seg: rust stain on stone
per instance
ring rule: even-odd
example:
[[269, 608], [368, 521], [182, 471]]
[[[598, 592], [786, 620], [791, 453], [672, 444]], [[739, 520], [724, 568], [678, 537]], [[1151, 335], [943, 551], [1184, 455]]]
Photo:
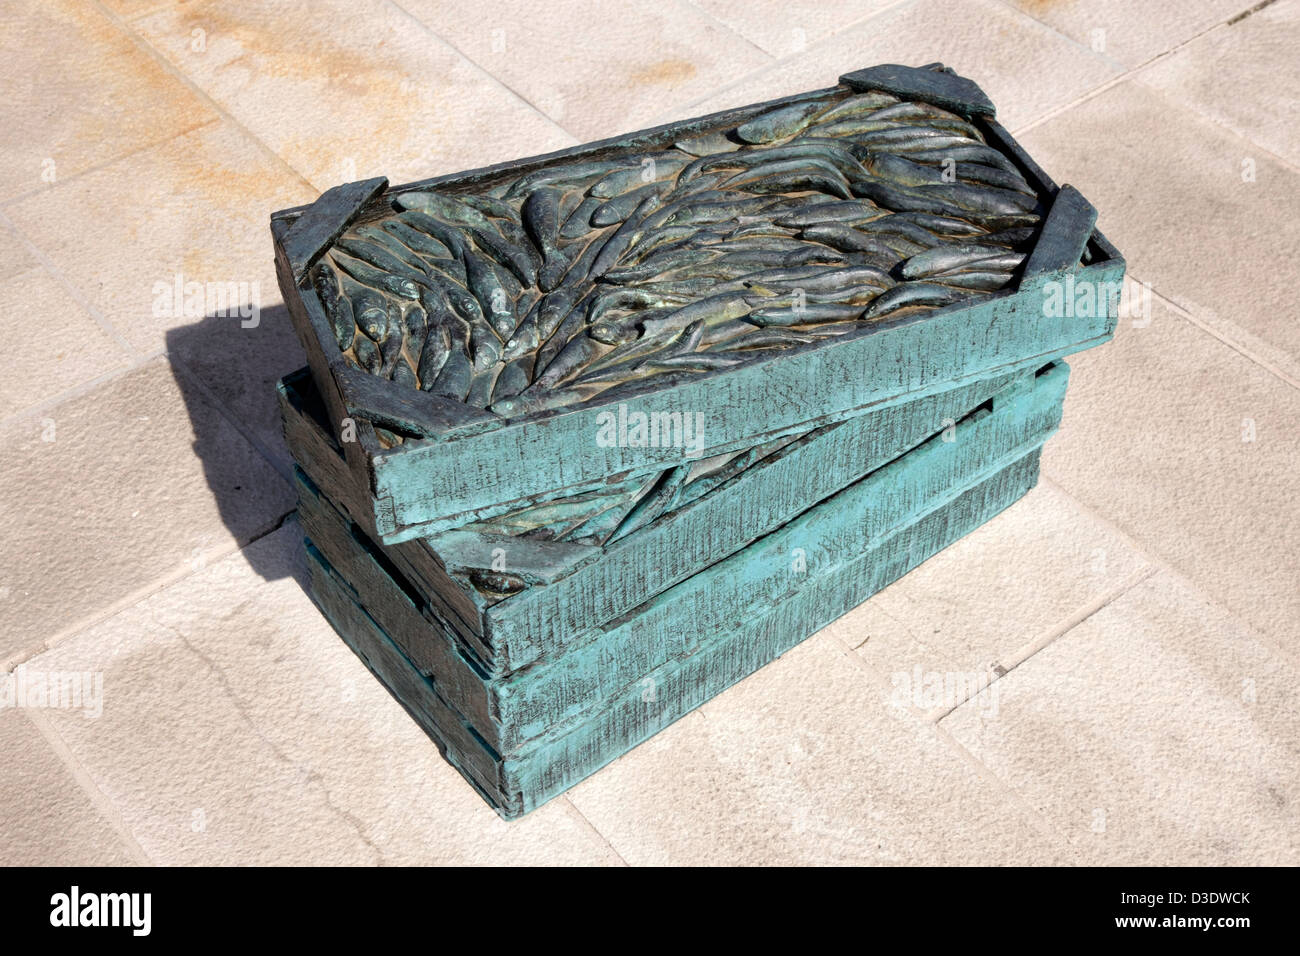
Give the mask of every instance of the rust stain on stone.
[[210, 3], [200, 8], [189, 8], [182, 12], [179, 32], [189, 36], [196, 28], [205, 31], [209, 45], [225, 39], [234, 44], [241, 53], [221, 66], [223, 72], [233, 67], [266, 77], [318, 83], [323, 79], [328, 90], [357, 96], [370, 94], [373, 86], [392, 86], [398, 65], [385, 56], [385, 43], [381, 40], [360, 50], [336, 43], [330, 34], [320, 31], [308, 31], [270, 15], [250, 15], [237, 4]]
[[1076, 0], [1016, 0], [1015, 5], [1031, 15], [1046, 13], [1062, 8], [1072, 6]]
[[690, 79], [696, 72], [696, 66], [688, 60], [676, 58], [663, 60], [634, 72], [629, 78], [629, 85], [652, 84], [676, 85]]

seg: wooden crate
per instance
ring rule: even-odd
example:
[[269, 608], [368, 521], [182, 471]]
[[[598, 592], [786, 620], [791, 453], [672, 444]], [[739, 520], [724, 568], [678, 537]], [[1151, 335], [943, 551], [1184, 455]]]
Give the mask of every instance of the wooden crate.
[[[499, 520], [388, 546], [386, 555], [413, 589], [448, 625], [466, 655], [487, 673], [507, 673], [562, 650], [566, 642], [620, 615], [796, 516], [808, 507], [943, 430], [982, 404], [1009, 400], [1013, 390], [1035, 379], [1032, 372], [983, 381], [818, 429], [748, 464], [745, 455], [681, 490], [695, 490], [625, 536], [605, 541], [551, 540], [515, 533]], [[288, 377], [279, 385], [287, 445], [312, 482], [371, 539], [377, 539], [365, 489], [356, 481], [322, 419], [322, 404], [304, 371]], [[521, 588], [503, 596], [485, 585], [507, 571]], [[627, 491], [618, 511], [634, 511], [636, 495]]]
[[[1123, 259], [1094, 228], [1095, 210], [1069, 186], [1059, 189], [994, 119], [991, 104], [973, 83], [941, 69], [888, 66], [848, 73], [836, 87], [682, 122], [543, 156], [389, 189], [382, 178], [335, 188], [311, 205], [277, 213], [272, 220], [279, 281], [336, 434], [356, 435], [342, 447], [372, 509], [372, 524], [383, 543], [394, 543], [515, 511], [558, 494], [578, 494], [931, 395], [996, 375], [1037, 368], [1054, 358], [1101, 343], [1113, 333]], [[841, 334], [824, 339], [821, 325], [797, 336], [767, 335], [775, 344], [700, 360], [694, 345], [664, 360], [665, 341], [640, 331], [657, 356], [650, 372], [593, 393], [602, 383], [537, 374], [522, 392], [495, 400], [485, 391], [453, 399], [361, 370], [356, 334], [345, 354], [334, 331], [341, 298], [323, 299], [312, 275], [364, 230], [391, 221], [399, 207], [453, 199], [501, 214], [499, 230], [514, 229], [516, 189], [582, 163], [615, 162], [631, 164], [687, 145], [712, 163], [720, 134], [759, 140], [800, 110], [836, 109], [882, 96], [897, 97], [923, 113], [940, 106], [984, 142], [946, 146], [959, 176], [983, 176], [979, 188], [964, 180], [946, 185], [988, 191], [993, 168], [1024, 182], [1037, 202], [1033, 235], [1020, 241], [1025, 259], [996, 291], [964, 294], [943, 305], [890, 311], [880, 306], [913, 273], [924, 273], [918, 253], [891, 266], [892, 286]], [[547, 308], [558, 311], [557, 288], [576, 301], [560, 325], [576, 354], [599, 353], [601, 337], [627, 335], [629, 317], [601, 327], [593, 303], [622, 302], [606, 288], [612, 272], [596, 268], [652, 227], [658, 239], [667, 227], [647, 211], [616, 218], [583, 247], [594, 251], [582, 268], [566, 261], [575, 283], [542, 290], [542, 271], [502, 312], [507, 349]], [[935, 150], [879, 144], [889, 129], [842, 136], [861, 151], [863, 175], [849, 184], [882, 210], [919, 219], [941, 194], [905, 195], [881, 170], [897, 148], [937, 165]], [[627, 409], [666, 422], [697, 422], [696, 442], [651, 446], [599, 438]], [[558, 331], [519, 358], [487, 365], [468, 380], [496, 390], [509, 365], [532, 359], [539, 370]], [[501, 284], [518, 256], [467, 224], [464, 233], [502, 259], [494, 274]], [[723, 307], [705, 291], [691, 291], [689, 304], [710, 314]], [[468, 252], [457, 259], [469, 285], [470, 261], [481, 270], [489, 255]], [[789, 184], [789, 197], [807, 197], [809, 173]], [[734, 229], [778, 228], [775, 213]], [[761, 181], [765, 194], [784, 181], [769, 171]], [[408, 301], [395, 321], [419, 323]], [[1093, 293], [1086, 307], [1076, 308], [1075, 287]], [[805, 227], [797, 239], [820, 247], [820, 240]], [[684, 320], [680, 311], [664, 318], [658, 330]], [[486, 336], [473, 359], [494, 354]], [[387, 329], [392, 314], [379, 309], [376, 325]], [[681, 199], [673, 215], [698, 213]], [[759, 325], [783, 321], [768, 308]], [[450, 245], [468, 249], [462, 237], [443, 235]], [[947, 236], [936, 244], [948, 256], [954, 243]], [[949, 191], [975, 206], [984, 200]]]
[[572, 635], [555, 653], [514, 674], [492, 677], [478, 670], [462, 652], [449, 629], [387, 562], [383, 552], [326, 500], [304, 475], [299, 477], [300, 515], [307, 535], [325, 563], [419, 672], [431, 677], [443, 701], [472, 727], [479, 738], [496, 753], [520, 752], [584, 724], [610, 700], [633, 694], [647, 677], [686, 659], [695, 659], [755, 618], [784, 602], [809, 579], [831, 575], [897, 532], [1025, 457], [1040, 446], [1058, 425], [1067, 369], [1056, 366], [1033, 383], [958, 423], [948, 441], [941, 434], [884, 466], [752, 544], [683, 581], [629, 613], [587, 633]]
[[515, 751], [503, 753], [485, 743], [475, 727], [442, 696], [443, 684], [420, 671], [310, 542], [308, 548], [313, 598], [338, 632], [435, 742], [444, 755], [504, 819], [513, 819], [538, 807], [781, 654], [1014, 502], [1037, 482], [1038, 449], [992, 475], [834, 567], [809, 574], [779, 602], [747, 618], [694, 653], [659, 666], [623, 692], [607, 698], [580, 722], [567, 724]]

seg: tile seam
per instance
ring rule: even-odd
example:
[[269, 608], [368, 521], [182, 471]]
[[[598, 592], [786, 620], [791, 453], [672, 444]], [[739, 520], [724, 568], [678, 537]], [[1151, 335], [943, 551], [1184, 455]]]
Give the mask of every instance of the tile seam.
[[[992, 785], [994, 793], [1006, 804], [1013, 808], [1053, 845], [1069, 847], [1068, 838], [1021, 795], [955, 741], [945, 729], [925, 719], [924, 715], [909, 709], [904, 717], [896, 715], [883, 708], [886, 717], [904, 724], [936, 733], [941, 742], [945, 743], [950, 754], [965, 762], [977, 775]], [[833, 634], [832, 638], [853, 666], [857, 667], [877, 689], [883, 691], [890, 688], [882, 675], [876, 668], [847, 646], [847, 642]]]
[[386, 0], [388, 6], [398, 11], [450, 51], [501, 89], [532, 111], [557, 130], [574, 141], [567, 145], [579, 145], [583, 140], [544, 111], [537, 105], [482, 64], [462, 50], [441, 32], [412, 12], [396, 0]]
[[[617, 849], [609, 838], [597, 827], [590, 820], [573, 802], [570, 798], [571, 789], [562, 794], [559, 798], [587, 829], [598, 838], [623, 867], [630, 867], [631, 865], [623, 855]], [[593, 774], [588, 780], [597, 775]]]
[[[239, 131], [262, 150], [267, 157], [287, 171], [314, 194], [320, 192], [305, 176], [286, 160], [278, 155], [268, 144], [237, 119], [151, 43], [135, 28], [136, 18], [130, 21], [124, 20], [105, 6], [102, 0], [92, 0], [92, 5], [121, 32], [129, 38], [137, 48], [144, 52], [182, 84], [221, 119]], [[142, 19], [149, 14], [142, 14], [138, 19]]]
[[9, 197], [0, 202], [0, 209], [8, 208], [30, 199], [51, 193], [67, 183], [73, 183], [83, 178], [106, 169], [118, 163], [149, 151], [163, 147], [205, 128], [221, 122], [223, 117], [215, 116], [156, 140], [149, 140], [124, 152], [80, 170], [65, 177], [57, 177], [53, 183], [35, 188]]
[[155, 866], [155, 862], [140, 844], [113, 802], [100, 789], [84, 765], [78, 760], [62, 737], [44, 715], [27, 708], [23, 713], [43, 737], [49, 747], [73, 778], [82, 793], [113, 831], [128, 851], [138, 866]]

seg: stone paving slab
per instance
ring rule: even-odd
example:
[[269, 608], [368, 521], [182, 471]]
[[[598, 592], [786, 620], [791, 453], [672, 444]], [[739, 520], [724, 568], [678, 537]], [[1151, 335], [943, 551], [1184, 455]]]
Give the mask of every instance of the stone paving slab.
[[[1297, 508], [1300, 335], [1292, 302], [1299, 214], [1293, 37], [1300, 0], [1203, 2], [855, 0], [829, 5], [709, 0], [628, 7], [619, 26], [597, 20], [593, 4], [322, 3], [306, 18], [295, 5], [164, 0], [20, 1], [0, 42], [7, 126], [0, 157], [0, 227], [11, 267], [1, 291], [10, 325], [38, 312], [54, 345], [31, 349], [0, 383], [0, 662], [7, 672], [102, 676], [102, 714], [49, 706], [0, 709], [0, 755], [15, 772], [0, 801], [0, 861], [68, 863], [653, 863], [657, 862], [1296, 863]], [[570, 145], [582, 139], [804, 90], [871, 63], [937, 61], [976, 78], [1045, 169], [1082, 189], [1154, 298], [1106, 349], [1076, 357], [1063, 427], [1044, 452], [1044, 482], [1016, 508], [537, 814], [507, 825], [481, 803], [329, 628], [302, 591], [297, 522], [273, 530], [292, 505], [269, 382], [302, 362], [275, 295], [265, 216], [339, 182], [378, 173], [400, 181]], [[156, 282], [257, 283], [261, 322], [155, 304]], [[897, 674], [1002, 673], [987, 689], [930, 700], [900, 693]]]
[[1300, 812], [1295, 798], [1300, 780], [1300, 716], [1293, 704], [1300, 672], [1293, 657], [1282, 653], [1174, 574], [1161, 573], [1142, 583], [1006, 675], [989, 689], [996, 703], [977, 699], [959, 708], [940, 724], [1001, 780], [1060, 828], [1088, 863], [1151, 865], [1295, 865], [1300, 859]]

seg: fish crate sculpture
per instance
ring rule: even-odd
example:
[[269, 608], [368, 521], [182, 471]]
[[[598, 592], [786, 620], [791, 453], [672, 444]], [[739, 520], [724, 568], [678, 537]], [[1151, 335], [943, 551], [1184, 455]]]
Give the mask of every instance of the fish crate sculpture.
[[[296, 476], [314, 597], [327, 618], [485, 798], [507, 818], [529, 811], [767, 662], [1013, 502], [1035, 483], [1039, 450], [1058, 423], [1068, 372], [1062, 358], [1112, 336], [1125, 262], [1095, 227], [1096, 211], [1070, 186], [1058, 188], [995, 121], [993, 106], [973, 82], [939, 66], [878, 66], [843, 76], [837, 86], [537, 157], [393, 188], [380, 178], [330, 189], [315, 203], [272, 216], [279, 280], [310, 366], [280, 382], [280, 403]], [[1090, 308], [1074, 307], [1076, 290], [1091, 290]]]

